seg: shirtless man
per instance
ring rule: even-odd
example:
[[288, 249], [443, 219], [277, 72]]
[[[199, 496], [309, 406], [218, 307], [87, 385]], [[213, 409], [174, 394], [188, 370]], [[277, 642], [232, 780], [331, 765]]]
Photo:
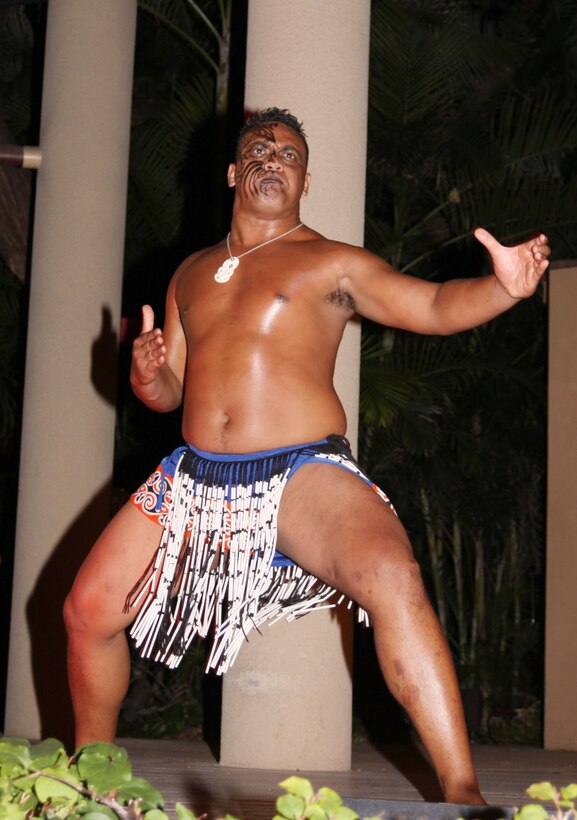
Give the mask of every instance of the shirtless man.
[[[193, 446], [181, 449], [197, 471], [219, 459], [249, 458], [264, 451], [298, 453], [271, 515], [279, 550], [303, 570], [357, 602], [371, 617], [380, 666], [389, 688], [408, 713], [429, 754], [448, 802], [482, 804], [470, 752], [457, 681], [448, 646], [427, 597], [406, 533], [388, 504], [349, 459], [343, 440], [347, 420], [332, 383], [336, 354], [345, 326], [355, 311], [382, 324], [426, 334], [451, 334], [485, 323], [533, 293], [547, 266], [548, 247], [545, 235], [508, 249], [480, 228], [474, 234], [491, 255], [494, 275], [437, 284], [401, 274], [367, 250], [328, 240], [299, 221], [299, 201], [309, 188], [308, 149], [300, 124], [289, 113], [269, 108], [241, 131], [235, 162], [228, 167], [228, 183], [235, 191], [230, 238], [188, 257], [177, 270], [168, 288], [164, 329], [155, 328], [151, 307], [144, 306], [142, 332], [134, 343], [131, 382], [137, 397], [160, 413], [183, 405], [183, 438]], [[114, 741], [117, 715], [129, 681], [129, 655], [124, 631], [159, 580], [146, 570], [155, 553], [167, 565], [170, 543], [157, 553], [160, 536], [158, 512], [146, 516], [146, 500], [154, 491], [153, 480], [113, 518], [79, 571], [64, 610], [69, 638], [69, 674], [79, 742]], [[231, 563], [234, 528], [213, 542], [205, 581], [221, 555]], [[168, 569], [167, 607], [184, 586], [182, 565]], [[249, 525], [249, 562], [267, 553], [254, 546], [257, 526]], [[183, 543], [192, 536], [186, 519], [178, 537]], [[240, 502], [226, 491], [222, 509]], [[208, 524], [198, 537], [206, 543], [213, 532]], [[303, 451], [302, 442], [321, 443]]]

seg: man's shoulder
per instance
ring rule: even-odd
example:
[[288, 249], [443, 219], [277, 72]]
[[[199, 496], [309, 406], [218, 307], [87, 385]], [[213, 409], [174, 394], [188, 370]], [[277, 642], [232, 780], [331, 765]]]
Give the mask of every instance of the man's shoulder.
[[225, 246], [225, 240], [221, 240], [221, 241], [213, 245], [205, 247], [194, 252], [187, 256], [179, 265], [175, 272], [177, 278], [180, 274], [189, 270], [197, 264], [201, 262], [206, 257]]
[[349, 277], [355, 275], [362, 275], [365, 270], [370, 270], [375, 264], [382, 265], [383, 261], [364, 247], [350, 243], [326, 237], [319, 234], [317, 238], [310, 241], [316, 244], [315, 253], [320, 263], [325, 265], [340, 277]]
[[370, 255], [369, 251], [361, 246], [325, 236], [313, 229], [308, 228], [307, 233], [303, 236], [303, 240], [313, 243], [322, 251], [336, 256], [359, 257]]

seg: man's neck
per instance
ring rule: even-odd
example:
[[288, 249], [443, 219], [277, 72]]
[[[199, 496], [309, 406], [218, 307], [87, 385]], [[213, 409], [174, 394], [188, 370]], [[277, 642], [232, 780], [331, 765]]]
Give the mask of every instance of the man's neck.
[[300, 223], [300, 217], [298, 211], [287, 215], [264, 216], [240, 213], [234, 209], [231, 225], [231, 241], [244, 246], [255, 245], [281, 235]]

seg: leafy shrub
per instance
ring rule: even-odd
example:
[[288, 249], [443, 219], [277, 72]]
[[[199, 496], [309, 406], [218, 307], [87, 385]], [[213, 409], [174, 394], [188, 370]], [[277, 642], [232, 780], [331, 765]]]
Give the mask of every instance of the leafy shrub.
[[530, 798], [545, 802], [552, 802], [555, 808], [555, 813], [549, 811], [543, 806], [539, 804], [528, 804], [515, 814], [515, 820], [549, 820], [550, 816], [558, 820], [577, 820], [577, 811], [575, 807], [575, 801], [577, 797], [577, 784], [571, 784], [558, 790], [549, 782], [544, 781], [531, 786], [526, 790]]
[[[3, 737], [0, 741], [0, 817], [4, 820], [27, 820], [38, 817], [56, 820], [167, 820], [162, 794], [143, 778], [133, 776], [126, 750], [113, 744], [97, 743], [81, 747], [69, 758], [61, 741], [51, 738], [33, 745], [23, 738]], [[287, 792], [277, 799], [275, 820], [360, 820], [355, 812], [343, 805], [340, 796], [331, 789], [322, 788], [316, 793], [308, 780], [297, 777], [290, 777], [280, 784]], [[197, 820], [196, 815], [177, 802], [175, 809], [178, 820]], [[237, 820], [227, 814], [225, 820]]]

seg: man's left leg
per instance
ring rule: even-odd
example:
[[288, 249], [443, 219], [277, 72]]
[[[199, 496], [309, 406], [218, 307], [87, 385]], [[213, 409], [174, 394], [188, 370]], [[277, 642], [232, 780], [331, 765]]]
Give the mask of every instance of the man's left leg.
[[450, 651], [437, 618], [428, 600], [406, 532], [392, 511], [367, 484], [351, 473], [339, 467], [319, 464], [306, 464], [295, 473], [285, 488], [279, 511], [279, 549], [306, 570], [348, 595], [368, 612], [373, 625], [378, 659], [389, 689], [408, 713], [428, 752], [439, 779], [447, 802], [470, 804], [483, 804], [473, 765], [457, 680]]

